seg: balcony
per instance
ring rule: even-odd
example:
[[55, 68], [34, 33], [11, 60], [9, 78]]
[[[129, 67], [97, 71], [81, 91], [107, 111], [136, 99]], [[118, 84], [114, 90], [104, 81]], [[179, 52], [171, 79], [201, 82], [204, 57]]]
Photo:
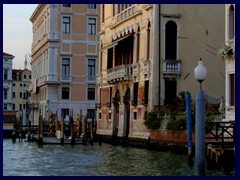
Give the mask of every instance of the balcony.
[[61, 75], [61, 81], [64, 82], [71, 82], [72, 80], [72, 76], [70, 75]]
[[133, 75], [134, 77], [138, 77], [140, 72], [140, 70], [139, 66], [140, 68], [139, 64], [135, 64], [137, 65], [133, 65], [132, 69], [133, 67]]
[[131, 80], [132, 74], [132, 66], [130, 65], [119, 65], [121, 66], [117, 66], [113, 68], [107, 70], [107, 81], [110, 83], [119, 82], [117, 81]]
[[150, 73], [150, 62], [151, 61], [147, 60], [143, 62], [143, 65], [144, 75], [149, 75]]
[[163, 75], [173, 75], [180, 76], [181, 74], [181, 61], [179, 60], [164, 60], [163, 65]]

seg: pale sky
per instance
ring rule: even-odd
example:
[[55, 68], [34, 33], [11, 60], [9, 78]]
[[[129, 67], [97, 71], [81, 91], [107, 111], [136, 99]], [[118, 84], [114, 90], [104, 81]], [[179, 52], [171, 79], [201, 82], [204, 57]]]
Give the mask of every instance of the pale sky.
[[32, 34], [32, 25], [29, 19], [34, 11], [38, 4], [3, 4], [3, 52], [11, 54], [16, 57], [13, 60], [13, 69], [23, 69], [24, 67], [25, 54], [31, 54]]

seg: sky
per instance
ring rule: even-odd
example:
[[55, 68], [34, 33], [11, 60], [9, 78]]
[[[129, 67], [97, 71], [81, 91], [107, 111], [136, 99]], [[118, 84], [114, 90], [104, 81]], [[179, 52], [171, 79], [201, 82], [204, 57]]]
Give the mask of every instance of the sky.
[[32, 35], [32, 25], [30, 20], [29, 20], [31, 16], [38, 4], [3, 4], [3, 52], [11, 54], [16, 57], [13, 60], [13, 69], [23, 69], [24, 67], [25, 55], [29, 53], [30, 55], [31, 53]]

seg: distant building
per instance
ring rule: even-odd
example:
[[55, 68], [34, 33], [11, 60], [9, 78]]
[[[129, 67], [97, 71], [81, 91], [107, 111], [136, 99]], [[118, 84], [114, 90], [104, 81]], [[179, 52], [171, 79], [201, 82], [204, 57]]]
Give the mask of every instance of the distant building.
[[10, 54], [3, 52], [3, 110], [12, 110], [12, 99], [13, 101], [12, 92], [12, 61], [14, 58], [14, 56]]
[[[226, 67], [225, 81], [226, 85], [225, 100], [225, 111], [226, 115], [225, 119], [228, 120], [235, 120], [235, 94], [235, 56], [228, 56], [224, 58]], [[230, 47], [235, 51], [235, 5], [233, 4], [229, 4], [225, 5], [225, 19], [226, 23], [225, 30], [225, 44]]]
[[13, 95], [13, 100], [12, 109], [18, 111], [16, 115], [16, 117], [19, 121], [21, 115], [22, 117], [23, 115], [23, 111], [26, 110], [29, 102], [30, 93], [29, 92], [29, 87], [31, 83], [31, 71], [26, 68], [24, 69], [14, 69], [12, 70], [13, 88], [12, 97]]
[[81, 112], [84, 116], [86, 115], [90, 118], [94, 117], [95, 113], [96, 91], [96, 73], [98, 53], [99, 25], [99, 5], [95, 4], [39, 4], [29, 19], [32, 23], [33, 37], [31, 57], [32, 74], [31, 97], [30, 106], [32, 110], [30, 118], [34, 119], [34, 125], [38, 120], [39, 112], [45, 120], [51, 112], [58, 115], [59, 120], [62, 115], [65, 119], [69, 115], [75, 116]]
[[218, 50], [222, 45], [222, 41], [224, 41], [224, 5], [206, 4], [100, 4], [100, 44], [98, 76], [98, 93], [97, 134], [104, 135], [108, 135], [121, 137], [148, 138], [149, 134], [149, 130], [144, 126], [144, 115], [155, 109], [161, 110], [173, 103], [175, 99], [181, 91], [189, 91], [192, 95], [193, 104], [198, 87], [198, 83], [194, 76], [194, 69], [201, 57], [208, 72], [207, 77], [203, 84], [206, 100], [206, 104], [217, 104], [219, 99], [224, 93], [224, 82], [225, 76], [224, 65], [219, 62]]

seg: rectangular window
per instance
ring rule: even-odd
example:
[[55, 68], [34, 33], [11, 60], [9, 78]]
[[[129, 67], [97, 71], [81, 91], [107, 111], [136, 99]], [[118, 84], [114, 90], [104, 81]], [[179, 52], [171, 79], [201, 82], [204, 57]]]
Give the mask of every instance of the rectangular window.
[[88, 100], [95, 100], [95, 88], [88, 88]]
[[101, 119], [101, 113], [99, 113], [99, 119]]
[[13, 98], [15, 98], [15, 92], [13, 92]]
[[230, 74], [230, 106], [234, 106], [235, 104], [235, 74]]
[[69, 99], [69, 87], [62, 87], [62, 99]]
[[95, 60], [93, 59], [88, 59], [88, 79], [90, 80], [94, 80], [95, 78]]
[[105, 6], [106, 5], [102, 4], [102, 23], [104, 23], [105, 17]]
[[20, 92], [20, 98], [22, 98], [22, 92]]
[[88, 21], [88, 34], [91, 35], [95, 35], [96, 33], [96, 18], [89, 18]]
[[31, 79], [31, 75], [29, 75], [29, 79]]
[[4, 110], [7, 110], [7, 104], [4, 104]]
[[6, 89], [4, 89], [4, 99], [7, 99], [8, 97], [8, 90]]
[[62, 79], [65, 80], [70, 80], [70, 59], [68, 58], [63, 58], [62, 61]]
[[24, 103], [23, 105], [23, 109], [25, 109], [26, 105]]
[[22, 87], [22, 83], [20, 83], [20, 87]]
[[63, 27], [62, 26], [63, 33], [70, 34], [70, 17], [63, 17], [63, 25], [62, 23]]
[[[107, 69], [109, 69], [113, 67], [113, 48], [109, 48], [108, 50], [107, 57]], [[115, 66], [117, 66], [118, 65], [115, 61]]]
[[134, 90], [133, 88], [134, 93], [133, 91], [134, 96], [133, 99], [134, 97], [133, 102], [133, 104], [136, 105], [138, 104], [138, 82], [134, 83]]
[[22, 104], [19, 104], [19, 110], [22, 111]]
[[111, 119], [111, 113], [109, 113], [109, 117], [107, 118]]
[[90, 119], [94, 118], [95, 116], [95, 109], [87, 109], [87, 118]]
[[13, 87], [15, 87], [15, 83], [13, 83]]
[[137, 112], [133, 112], [134, 114], [133, 113], [134, 117], [134, 120], [137, 120]]
[[71, 6], [71, 4], [63, 4], [63, 8], [64, 7], [70, 8]]
[[7, 80], [8, 78], [8, 69], [4, 69], [4, 80]]
[[15, 110], [15, 104], [12, 104], [12, 109]]
[[96, 4], [88, 4], [88, 8], [91, 9], [96, 9]]
[[61, 109], [61, 115], [64, 119], [65, 121], [66, 116], [69, 116], [69, 109]]
[[149, 80], [145, 81], [145, 85], [144, 89], [145, 87], [144, 92], [144, 104], [146, 104], [147, 106], [148, 102], [149, 88], [149, 81], [147, 81]]
[[24, 75], [24, 79], [26, 79], [26, 75]]

